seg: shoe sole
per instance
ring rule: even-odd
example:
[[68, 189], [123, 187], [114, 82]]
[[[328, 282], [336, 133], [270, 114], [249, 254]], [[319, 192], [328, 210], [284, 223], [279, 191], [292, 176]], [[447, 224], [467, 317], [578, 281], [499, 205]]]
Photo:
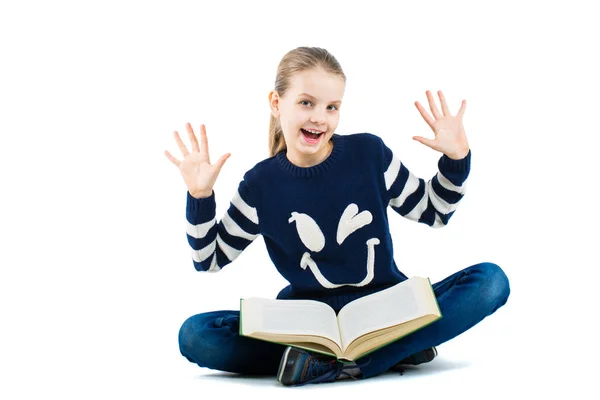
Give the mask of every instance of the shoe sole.
[[283, 367], [286, 365], [288, 356], [290, 351], [292, 348], [288, 346], [285, 351], [280, 362], [279, 370], [277, 380], [281, 383], [282, 376], [285, 368]]

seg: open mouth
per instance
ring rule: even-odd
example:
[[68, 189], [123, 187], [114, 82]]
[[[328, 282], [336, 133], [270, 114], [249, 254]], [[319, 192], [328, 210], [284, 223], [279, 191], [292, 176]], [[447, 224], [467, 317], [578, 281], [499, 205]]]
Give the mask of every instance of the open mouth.
[[323, 135], [323, 133], [315, 134], [317, 133], [312, 133], [302, 128], [301, 129], [301, 130], [305, 139], [310, 143], [317, 143]]

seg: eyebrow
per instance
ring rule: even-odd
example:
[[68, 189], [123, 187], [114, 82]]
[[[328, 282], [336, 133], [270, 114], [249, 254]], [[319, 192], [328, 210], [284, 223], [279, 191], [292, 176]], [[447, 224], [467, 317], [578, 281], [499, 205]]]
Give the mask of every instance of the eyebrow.
[[[298, 97], [305, 96], [306, 96], [314, 100], [317, 100], [316, 97], [313, 96], [307, 93], [302, 93], [298, 95]], [[339, 101], [330, 102], [333, 104], [341, 104], [341, 100], [337, 100]]]

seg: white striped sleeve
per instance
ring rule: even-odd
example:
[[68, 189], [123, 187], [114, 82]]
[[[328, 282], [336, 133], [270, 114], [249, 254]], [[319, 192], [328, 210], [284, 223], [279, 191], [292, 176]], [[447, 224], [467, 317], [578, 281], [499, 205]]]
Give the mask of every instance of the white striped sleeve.
[[250, 191], [245, 178], [240, 183], [227, 211], [220, 221], [216, 220], [215, 213], [216, 207], [214, 190], [209, 198], [196, 199], [187, 193], [186, 232], [193, 262], [195, 269], [199, 271], [216, 272], [235, 260], [242, 252], [260, 233], [259, 221], [256, 207], [252, 200]]
[[445, 226], [457, 208], [465, 193], [466, 187], [466, 182], [470, 169], [470, 150], [466, 157], [460, 160], [453, 160], [444, 155], [440, 159], [438, 163], [438, 172], [427, 182], [411, 173], [408, 169], [400, 160], [382, 141], [384, 149], [384, 178], [386, 189], [386, 202], [392, 209], [405, 218], [437, 228]]

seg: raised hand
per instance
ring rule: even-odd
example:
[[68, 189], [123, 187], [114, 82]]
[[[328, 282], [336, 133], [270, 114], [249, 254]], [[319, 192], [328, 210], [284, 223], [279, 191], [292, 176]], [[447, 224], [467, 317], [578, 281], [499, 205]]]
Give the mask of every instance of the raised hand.
[[418, 136], [414, 136], [413, 139], [435, 150], [439, 151], [456, 160], [464, 158], [469, 153], [469, 147], [462, 121], [466, 106], [466, 100], [462, 100], [461, 107], [455, 117], [451, 115], [442, 92], [438, 91], [442, 108], [443, 115], [439, 112], [432, 95], [428, 89], [426, 93], [433, 118], [432, 118], [418, 101], [414, 102], [417, 108], [427, 123], [433, 131], [435, 136], [433, 140]]
[[215, 164], [211, 164], [209, 156], [208, 143], [205, 126], [200, 125], [200, 137], [201, 145], [200, 147], [190, 124], [186, 122], [186, 127], [192, 147], [192, 152], [190, 153], [181, 139], [177, 131], [174, 131], [174, 136], [177, 144], [181, 151], [184, 158], [180, 161], [174, 157], [166, 150], [164, 153], [173, 164], [178, 167], [190, 194], [196, 198], [201, 198], [210, 197], [217, 177], [222, 167], [231, 154], [229, 153], [224, 154]]

